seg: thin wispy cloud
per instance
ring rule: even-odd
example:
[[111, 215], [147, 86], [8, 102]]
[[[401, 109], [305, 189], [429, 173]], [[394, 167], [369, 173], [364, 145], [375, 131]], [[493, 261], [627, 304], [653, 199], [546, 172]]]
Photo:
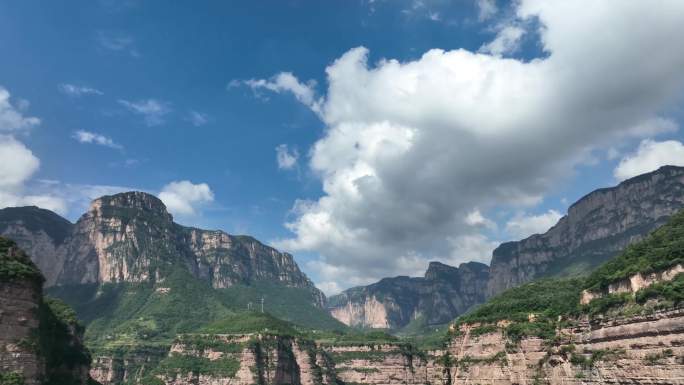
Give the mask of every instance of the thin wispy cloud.
[[109, 31], [99, 31], [96, 35], [96, 41], [101, 49], [114, 52], [124, 52], [129, 54], [134, 57], [140, 56], [140, 54], [136, 47], [134, 38], [129, 34], [123, 32]]
[[290, 149], [287, 144], [281, 144], [276, 147], [276, 156], [277, 164], [279, 169], [288, 170], [292, 169], [296, 166], [299, 156], [299, 152], [295, 149]]
[[143, 116], [146, 125], [151, 126], [162, 125], [165, 121], [165, 116], [171, 112], [170, 103], [156, 99], [146, 99], [135, 101], [130, 101], [122, 99], [118, 100], [118, 103], [127, 108], [126, 109], [135, 114]]
[[67, 83], [63, 83], [58, 86], [59, 91], [66, 95], [74, 97], [79, 97], [85, 95], [98, 95], [100, 96], [105, 93], [95, 88], [90, 87], [81, 85], [76, 85]]
[[199, 112], [195, 110], [190, 110], [189, 112], [186, 120], [190, 122], [193, 126], [198, 127], [202, 126], [208, 123], [210, 119], [209, 115], [204, 113]]
[[123, 146], [115, 142], [110, 138], [106, 136], [99, 134], [83, 130], [78, 130], [71, 136], [80, 143], [87, 144], [93, 144], [111, 148], [116, 149], [123, 149]]
[[312, 79], [306, 82], [302, 82], [290, 72], [281, 72], [268, 79], [233, 80], [229, 83], [228, 88], [233, 88], [243, 86], [249, 87], [257, 97], [263, 97], [259, 92], [263, 90], [278, 93], [288, 92], [294, 95], [297, 100], [312, 109], [314, 112], [319, 113], [321, 104], [324, 103], [322, 99], [316, 97], [316, 81]]

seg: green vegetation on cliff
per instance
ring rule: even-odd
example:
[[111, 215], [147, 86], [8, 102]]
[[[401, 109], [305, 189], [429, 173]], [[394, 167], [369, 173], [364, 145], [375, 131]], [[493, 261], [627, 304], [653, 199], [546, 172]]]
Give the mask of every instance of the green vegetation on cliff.
[[[245, 315], [248, 303], [252, 302], [252, 309], [258, 308], [260, 298], [265, 297], [265, 311], [284, 325], [291, 322], [301, 329], [344, 330], [344, 326], [322, 310], [313, 305], [313, 298], [305, 289], [293, 288], [270, 284], [238, 285], [224, 289], [214, 289], [207, 282], [194, 277], [184, 269], [177, 269], [162, 282], [156, 284], [148, 283], [128, 283], [66, 286], [51, 288], [49, 294], [63, 299], [74, 307], [79, 317], [87, 327], [85, 335], [87, 344], [95, 351], [103, 349], [109, 351], [129, 351], [136, 346], [146, 349], [169, 345], [178, 334], [195, 333], [215, 322], [232, 317], [236, 320]], [[237, 329], [223, 333], [239, 333]]]
[[[509, 321], [501, 330], [514, 342], [525, 336], [537, 336], [547, 339], [553, 338], [557, 327], [567, 320], [583, 314], [591, 317], [620, 309], [621, 314], [636, 314], [645, 311], [676, 306], [684, 303], [684, 273], [669, 281], [657, 283], [632, 294], [628, 293], [602, 295], [585, 305], [580, 305], [581, 292], [585, 289], [601, 293], [611, 284], [638, 273], [648, 273], [661, 271], [680, 263], [684, 263], [684, 210], [672, 217], [669, 222], [650, 234], [643, 240], [630, 246], [622, 253], [600, 267], [586, 278], [562, 279], [542, 279], [506, 291], [492, 298], [487, 302], [456, 320], [456, 334], [462, 324], [481, 324], [471, 331], [472, 336], [499, 329], [494, 326], [498, 321]], [[649, 308], [645, 307], [649, 300], [657, 300]]]
[[233, 314], [210, 324], [200, 329], [198, 333], [217, 334], [249, 334], [253, 333], [270, 334], [285, 336], [294, 336], [299, 334], [294, 325], [274, 317], [267, 313], [262, 313], [254, 311]]
[[611, 283], [621, 280], [638, 273], [650, 273], [656, 271], [661, 271], [677, 264], [684, 264], [684, 210], [671, 217], [668, 223], [654, 231], [643, 240], [627, 247], [625, 251], [606, 263], [590, 274], [585, 283], [585, 288], [595, 291], [606, 290]]
[[504, 292], [463, 316], [457, 319], [462, 323], [492, 323], [500, 320], [521, 321], [527, 321], [530, 314], [534, 314], [537, 318], [556, 318], [560, 315], [569, 315], [577, 313], [582, 284], [582, 279], [541, 279]]
[[31, 260], [22, 250], [18, 248], [15, 242], [4, 237], [0, 237], [0, 280], [4, 281], [27, 280], [40, 285], [45, 280], [39, 270]]

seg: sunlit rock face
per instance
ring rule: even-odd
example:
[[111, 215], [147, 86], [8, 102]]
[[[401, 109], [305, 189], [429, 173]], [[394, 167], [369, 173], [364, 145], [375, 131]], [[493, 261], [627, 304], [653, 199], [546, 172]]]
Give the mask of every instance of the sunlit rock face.
[[665, 166], [655, 171], [625, 181], [615, 187], [596, 190], [570, 206], [568, 214], [546, 233], [534, 235], [521, 241], [504, 243], [494, 250], [487, 290], [488, 297], [536, 278], [549, 275], [571, 275], [589, 271], [611, 258], [630, 244], [639, 240], [651, 231], [665, 223], [671, 215], [684, 208], [684, 167]]
[[[209, 281], [214, 288], [225, 288], [237, 284], [247, 284], [257, 281], [266, 281], [310, 290], [318, 307], [324, 305], [325, 297], [299, 268], [291, 255], [265, 245], [250, 236], [234, 236], [221, 231], [197, 229], [176, 224], [161, 200], [152, 195], [141, 192], [129, 192], [97, 198], [74, 225], [63, 219], [55, 225], [60, 230], [51, 232], [40, 223], [47, 222], [47, 217], [59, 217], [52, 212], [26, 207], [0, 210], [0, 230], [9, 237], [16, 238], [20, 245], [30, 250], [42, 250], [34, 255], [34, 262], [48, 272], [47, 286], [88, 283], [145, 282], [163, 280], [173, 268], [181, 267], [189, 270], [194, 276]], [[28, 216], [39, 217], [38, 224], [26, 225]], [[7, 210], [13, 210], [13, 216], [8, 215]]]
[[387, 278], [371, 285], [349, 289], [329, 299], [329, 310], [334, 317], [347, 325], [374, 328], [401, 328], [418, 319], [423, 323], [429, 325], [445, 324], [474, 305], [483, 302], [488, 276], [488, 266], [474, 262], [462, 264], [457, 268], [433, 261], [423, 277], [403, 277]]

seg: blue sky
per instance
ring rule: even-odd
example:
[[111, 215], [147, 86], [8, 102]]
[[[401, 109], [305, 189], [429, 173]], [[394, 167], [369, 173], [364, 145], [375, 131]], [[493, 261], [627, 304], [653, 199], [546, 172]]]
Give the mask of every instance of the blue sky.
[[[555, 95], [547, 117], [541, 114], [515, 130], [558, 125], [557, 131], [538, 131], [516, 152], [490, 155], [515, 157], [531, 147], [538, 151], [539, 170], [506, 170], [484, 173], [489, 178], [501, 178], [502, 184], [485, 184], [475, 176], [478, 163], [463, 167], [447, 147], [434, 146], [435, 152], [411, 152], [395, 136], [406, 132], [408, 144], [430, 137], [424, 127], [443, 129], [487, 119], [491, 114], [469, 118], [466, 106], [454, 106], [454, 119], [441, 118], [451, 105], [437, 101], [416, 112], [391, 96], [391, 86], [405, 81], [401, 74], [413, 71], [409, 66], [394, 69], [385, 59], [403, 64], [423, 63], [417, 72], [438, 73], [428, 65], [463, 65], [479, 55], [494, 58], [483, 65], [510, 66], [511, 76], [519, 75], [512, 60], [528, 67], [564, 51], [569, 68], [578, 68], [564, 32], [550, 11], [499, 1], [414, 0], [191, 2], [101, 0], [65, 2], [0, 2], [0, 86], [10, 94], [6, 109], [41, 122], [4, 123], [5, 144], [28, 149], [41, 165], [11, 165], [12, 170], [28, 169], [6, 188], [3, 206], [31, 202], [37, 196], [55, 198], [60, 212], [75, 221], [92, 195], [129, 188], [145, 190], [166, 197], [181, 223], [248, 234], [292, 251], [303, 269], [329, 292], [392, 274], [418, 274], [430, 258], [456, 263], [473, 259], [485, 261], [494, 244], [548, 227], [574, 201], [595, 188], [613, 185], [620, 179], [665, 163], [684, 162], [681, 151], [681, 70], [672, 70], [668, 79], [647, 78], [629, 92], [652, 92], [653, 104], [606, 93], [601, 100], [617, 103], [628, 113], [577, 120], [582, 129], [554, 122], [555, 107], [562, 118], [568, 101]], [[413, 170], [429, 193], [398, 179], [391, 162], [380, 163], [382, 151], [361, 162], [380, 183], [372, 186], [359, 177], [348, 183], [361, 189], [356, 198], [340, 195], [338, 175], [362, 166], [337, 164], [348, 157], [336, 154], [330, 131], [363, 121], [366, 128], [347, 132], [356, 136], [356, 147], [367, 144], [399, 152], [408, 165], [432, 164], [447, 181], [453, 170], [453, 184], [433, 183], [427, 167]], [[420, 224], [404, 218], [388, 219], [401, 210], [369, 194], [382, 190], [384, 196], [411, 199], [436, 212], [449, 211], [449, 219], [428, 213]], [[355, 70], [335, 81], [328, 77], [326, 68], [343, 69], [342, 57], [364, 62], [369, 72]], [[679, 64], [681, 47], [675, 47], [671, 56], [662, 56], [662, 74]], [[467, 95], [469, 66], [456, 70], [466, 79], [445, 92]], [[558, 162], [549, 160], [546, 148], [555, 136], [569, 144], [558, 148]], [[503, 191], [485, 200], [476, 200], [468, 185]], [[482, 125], [499, 137], [496, 128], [515, 124], [494, 119]], [[613, 15], [615, 32], [632, 13], [620, 10]], [[557, 42], [544, 42], [542, 27], [561, 32]], [[624, 33], [624, 44], [639, 45], [639, 31]], [[365, 60], [344, 56], [356, 47], [366, 47]], [[434, 244], [433, 234], [447, 240], [441, 247], [417, 246]], [[386, 136], [382, 141], [364, 143], [370, 133]], [[435, 48], [444, 50], [429, 61], [422, 55]], [[470, 137], [468, 132], [446, 137], [447, 141]], [[427, 87], [426, 95], [436, 95], [445, 89]], [[446, 56], [460, 49], [474, 56]], [[288, 82], [279, 83], [278, 74], [291, 74]], [[615, 126], [600, 137], [590, 133]], [[376, 130], [373, 125], [384, 122], [392, 127]], [[279, 168], [276, 147], [284, 151]], [[519, 113], [500, 109], [502, 117]], [[360, 92], [377, 86], [378, 94]], [[382, 106], [383, 92], [388, 92], [387, 106]], [[582, 21], [584, 10], [572, 9]], [[433, 195], [442, 187], [447, 197]], [[347, 81], [358, 74], [367, 80]], [[424, 75], [415, 82], [430, 83]], [[55, 200], [41, 200], [49, 208]], [[621, 175], [615, 168], [624, 161]], [[567, 134], [585, 129], [587, 134]], [[374, 261], [364, 269], [362, 261]]]

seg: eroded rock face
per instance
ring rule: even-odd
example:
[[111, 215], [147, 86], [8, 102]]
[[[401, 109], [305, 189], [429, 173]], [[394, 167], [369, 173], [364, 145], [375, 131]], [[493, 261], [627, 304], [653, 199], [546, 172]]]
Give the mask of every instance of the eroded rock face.
[[31, 339], [34, 332], [39, 326], [39, 320], [37, 316], [41, 298], [40, 288], [35, 283], [28, 281], [21, 281], [17, 282], [0, 282], [0, 371], [13, 372], [22, 374], [27, 385], [40, 384], [45, 374], [45, 362], [28, 343]]
[[[482, 334], [473, 332], [479, 325], [464, 325], [442, 350], [421, 352], [401, 344], [322, 345], [298, 338], [263, 335], [181, 335], [175, 342], [158, 369], [148, 372], [167, 385], [204, 384], [208, 385], [295, 384], [299, 385], [346, 384], [386, 385], [390, 384], [447, 385], [491, 384], [496, 385], [637, 384], [684, 385], [684, 309], [676, 308], [639, 316], [606, 318], [590, 322], [586, 319], [574, 320], [572, 326], [558, 331], [555, 344], [530, 336], [514, 343], [503, 334], [504, 322], [500, 324], [500, 329]], [[112, 382], [111, 377], [92, 376], [106, 384], [121, 383], [123, 377]], [[199, 371], [189, 370], [188, 359], [200, 360]]]
[[635, 274], [627, 279], [621, 280], [610, 284], [605, 292], [599, 292], [583, 290], [581, 294], [580, 303], [583, 305], [589, 304], [592, 300], [608, 295], [613, 294], [628, 293], [633, 294], [641, 290], [657, 283], [670, 281], [676, 278], [679, 274], [684, 273], [684, 265], [678, 264], [665, 270], [646, 274], [642, 273]]
[[585, 196], [568, 209], [568, 214], [546, 233], [534, 235], [521, 241], [504, 243], [494, 250], [486, 295], [491, 296], [541, 276], [570, 274], [588, 271], [606, 261], [630, 244], [638, 240], [667, 221], [670, 216], [684, 208], [684, 167], [665, 166], [656, 171], [627, 180], [615, 187], [597, 190]]
[[100, 198], [93, 201], [88, 211], [73, 225], [50, 211], [27, 207], [0, 210], [0, 231], [16, 239], [25, 248], [36, 251], [33, 255], [34, 262], [47, 274], [47, 286], [90, 283], [145, 282], [162, 280], [173, 266], [184, 266], [197, 277], [207, 280], [216, 288], [226, 288], [238, 283], [247, 284], [256, 281], [268, 281], [288, 286], [308, 289], [312, 294], [316, 305], [323, 307], [325, 297], [298, 267], [292, 256], [267, 246], [249, 236], [233, 236], [220, 231], [211, 231], [186, 227], [176, 224], [160, 199], [142, 192], [129, 192]]
[[471, 328], [465, 327], [462, 334], [451, 341], [448, 350], [454, 362], [450, 369], [454, 384], [469, 384], [476, 383], [502, 385], [545, 383], [550, 385], [561, 384], [684, 384], [684, 310], [676, 309], [643, 316], [612, 319], [594, 323], [583, 322], [574, 328], [559, 331], [561, 345], [550, 345], [538, 338], [526, 338], [516, 345], [511, 345], [500, 331], [475, 336], [470, 333]]
[[329, 309], [332, 316], [349, 326], [355, 326], [377, 328], [401, 328], [416, 318], [422, 317], [427, 325], [442, 324], [449, 322], [472, 306], [483, 302], [488, 276], [488, 267], [484, 264], [473, 262], [462, 264], [457, 268], [433, 261], [422, 278], [401, 277], [387, 278], [371, 285], [349, 289], [338, 295], [329, 298]]
[[[324, 358], [324, 353], [311, 342], [290, 337], [281, 337], [265, 335], [251, 334], [247, 335], [182, 335], [172, 346], [165, 361], [155, 370], [147, 375], [157, 379], [168, 385], [182, 385], [199, 384], [216, 385], [289, 384], [308, 385], [333, 384], [337, 382], [333, 364]], [[202, 370], [188, 370], [188, 364], [178, 364], [193, 362]]]
[[28, 385], [69, 383], [85, 385], [89, 383], [89, 369], [90, 357], [82, 342], [82, 329], [71, 319], [65, 319], [69, 309], [62, 307], [55, 310], [46, 301], [43, 297], [42, 286], [44, 279], [37, 268], [30, 259], [13, 241], [0, 237], [0, 373], [4, 384], [24, 384]]
[[28, 255], [41, 257], [34, 257], [34, 261], [44, 276], [46, 286], [54, 285], [64, 265], [64, 255], [57, 251], [71, 233], [73, 227], [72, 223], [51, 211], [32, 206], [27, 207], [9, 208], [0, 209], [0, 235], [15, 241], [21, 249], [25, 251]]

